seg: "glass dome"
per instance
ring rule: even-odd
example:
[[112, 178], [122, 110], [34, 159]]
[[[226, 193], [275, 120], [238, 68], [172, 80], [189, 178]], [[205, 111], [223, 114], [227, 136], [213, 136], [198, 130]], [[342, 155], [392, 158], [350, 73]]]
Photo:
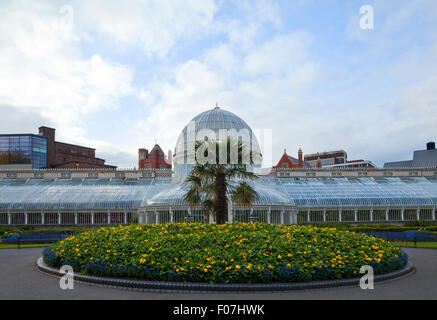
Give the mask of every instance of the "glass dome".
[[[184, 128], [178, 138], [175, 149], [174, 158], [175, 179], [180, 180], [189, 174], [194, 163], [194, 149], [195, 141], [203, 141], [207, 137], [216, 141], [220, 141], [224, 138], [243, 139], [246, 135], [249, 147], [250, 145], [250, 151], [258, 156], [259, 161], [261, 160], [261, 150], [257, 139], [252, 130], [246, 122], [233, 113], [222, 109], [218, 107], [213, 108], [200, 114], [190, 121]], [[223, 136], [224, 129], [227, 133]], [[261, 166], [258, 162], [255, 166]]]

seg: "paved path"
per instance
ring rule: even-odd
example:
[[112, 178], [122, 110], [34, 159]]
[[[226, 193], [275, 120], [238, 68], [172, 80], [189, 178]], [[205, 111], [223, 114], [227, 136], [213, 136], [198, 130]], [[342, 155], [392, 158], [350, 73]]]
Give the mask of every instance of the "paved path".
[[247, 294], [181, 294], [159, 293], [148, 293], [96, 287], [76, 283], [74, 290], [61, 290], [59, 286], [59, 280], [35, 270], [35, 262], [41, 254], [41, 248], [34, 249], [20, 249], [0, 250], [0, 299], [130, 299], [158, 299], [162, 300], [171, 299], [187, 299], [191, 300], [204, 299], [236, 300], [241, 299], [258, 299], [262, 300], [275, 299], [407, 299], [437, 299], [437, 250], [429, 249], [405, 249], [416, 268], [416, 273], [403, 278], [380, 284], [376, 283], [374, 290], [362, 290], [358, 287], [310, 291], [302, 291], [271, 293]]

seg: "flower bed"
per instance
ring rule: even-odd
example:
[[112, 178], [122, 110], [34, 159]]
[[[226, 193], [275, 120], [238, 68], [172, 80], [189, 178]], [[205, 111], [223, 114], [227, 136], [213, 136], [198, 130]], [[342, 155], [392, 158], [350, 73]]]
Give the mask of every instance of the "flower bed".
[[44, 252], [44, 260], [49, 266], [59, 267], [65, 264], [71, 265], [76, 272], [89, 275], [139, 278], [149, 280], [214, 283], [253, 283], [298, 282], [358, 277], [361, 266], [372, 265], [376, 275], [404, 268], [408, 258], [403, 252], [383, 240], [333, 228], [317, 228], [309, 226], [279, 226], [263, 224], [233, 224], [220, 226], [205, 224], [182, 224], [129, 226], [104, 228], [70, 237], [53, 245]]

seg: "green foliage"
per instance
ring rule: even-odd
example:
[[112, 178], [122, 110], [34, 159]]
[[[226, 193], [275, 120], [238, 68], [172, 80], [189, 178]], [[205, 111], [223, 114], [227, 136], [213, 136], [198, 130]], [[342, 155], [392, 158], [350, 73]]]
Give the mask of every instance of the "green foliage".
[[[199, 163], [196, 156], [196, 164], [186, 181], [191, 187], [184, 196], [184, 200], [191, 205], [200, 205], [215, 215], [217, 224], [224, 224], [226, 220], [228, 193], [236, 204], [243, 206], [251, 206], [258, 197], [258, 195], [254, 188], [248, 184], [245, 180], [252, 180], [258, 177], [251, 172], [247, 171], [247, 165], [254, 163], [251, 157], [249, 163], [244, 163], [243, 158], [243, 144], [240, 142], [233, 142], [230, 138], [225, 141], [221, 142], [206, 141], [196, 143], [196, 153], [200, 150], [204, 152], [206, 157], [211, 150], [215, 151], [215, 155], [204, 164]], [[237, 163], [233, 163], [230, 155], [233, 148], [236, 148], [238, 157], [233, 160]], [[226, 150], [226, 161], [220, 158], [220, 150]]]
[[199, 224], [176, 224], [109, 227], [73, 236], [55, 244], [44, 255], [45, 262], [54, 267], [68, 264], [74, 267], [76, 272], [107, 276], [136, 277], [153, 280], [216, 283], [254, 283], [303, 281], [357, 277], [361, 266], [372, 265], [378, 274], [402, 268], [407, 259], [401, 251], [383, 240], [333, 228], [316, 228], [312, 226], [283, 226], [263, 224], [247, 224], [243, 223], [223, 225]]

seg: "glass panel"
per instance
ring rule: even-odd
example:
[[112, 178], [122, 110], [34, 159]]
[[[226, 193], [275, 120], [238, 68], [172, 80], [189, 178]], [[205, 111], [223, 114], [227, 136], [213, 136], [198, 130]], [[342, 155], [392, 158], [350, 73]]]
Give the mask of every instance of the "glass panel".
[[91, 213], [89, 212], [78, 212], [77, 215], [77, 223], [81, 225], [91, 225], [92, 223]]
[[7, 225], [8, 223], [8, 214], [5, 212], [0, 212], [0, 225]]
[[75, 223], [75, 217], [73, 212], [62, 212], [61, 215], [61, 224], [66, 225], [74, 225]]
[[268, 210], [266, 209], [264, 210], [254, 210], [254, 211], [258, 218], [258, 222], [263, 223], [267, 223], [268, 219], [267, 221]]
[[162, 224], [170, 223], [170, 214], [169, 210], [159, 210], [158, 213], [159, 223]]
[[42, 224], [42, 216], [40, 212], [30, 212], [32, 213], [27, 213], [28, 217], [28, 224], [33, 225], [38, 225]]
[[416, 221], [417, 219], [417, 210], [415, 209], [405, 209], [404, 212], [404, 220], [407, 221]]
[[307, 211], [299, 211], [297, 215], [297, 223], [299, 224], [303, 224], [308, 223], [308, 215]]
[[331, 211], [332, 210], [327, 210], [326, 213], [326, 222], [338, 222], [339, 220], [339, 211], [335, 210]]
[[373, 213], [373, 220], [376, 221], [385, 221], [386, 219], [386, 210], [374, 210]]
[[420, 220], [424, 220], [426, 221], [433, 220], [433, 210], [431, 209], [420, 209], [420, 213], [419, 214]]
[[245, 210], [237, 209], [235, 210], [234, 211], [234, 221], [237, 222], [241, 222], [248, 223], [249, 221], [250, 210]]
[[370, 221], [370, 210], [358, 210], [357, 215], [357, 220], [361, 222], [364, 221]]
[[23, 212], [15, 212], [11, 213], [11, 224], [14, 225], [24, 225], [25, 223], [25, 217]]
[[342, 216], [342, 222], [354, 222], [355, 220], [355, 211], [353, 210], [343, 210], [341, 214]]
[[281, 224], [281, 210], [271, 210], [271, 224], [273, 224], [277, 225]]
[[99, 224], [101, 225], [108, 224], [108, 213], [106, 212], [95, 212], [94, 215], [94, 224]]
[[123, 225], [124, 223], [124, 212], [111, 212], [110, 215], [111, 218], [110, 223], [114, 225]]
[[54, 225], [58, 224], [58, 213], [52, 212], [48, 212], [44, 213], [44, 224], [50, 225]]
[[402, 221], [402, 210], [400, 209], [391, 209], [390, 211], [389, 209], [388, 215], [389, 221]]
[[312, 223], [316, 223], [323, 222], [323, 211], [310, 211], [310, 222]]
[[181, 223], [187, 221], [185, 220], [188, 215], [188, 210], [174, 210], [173, 213], [173, 218], [175, 223]]

